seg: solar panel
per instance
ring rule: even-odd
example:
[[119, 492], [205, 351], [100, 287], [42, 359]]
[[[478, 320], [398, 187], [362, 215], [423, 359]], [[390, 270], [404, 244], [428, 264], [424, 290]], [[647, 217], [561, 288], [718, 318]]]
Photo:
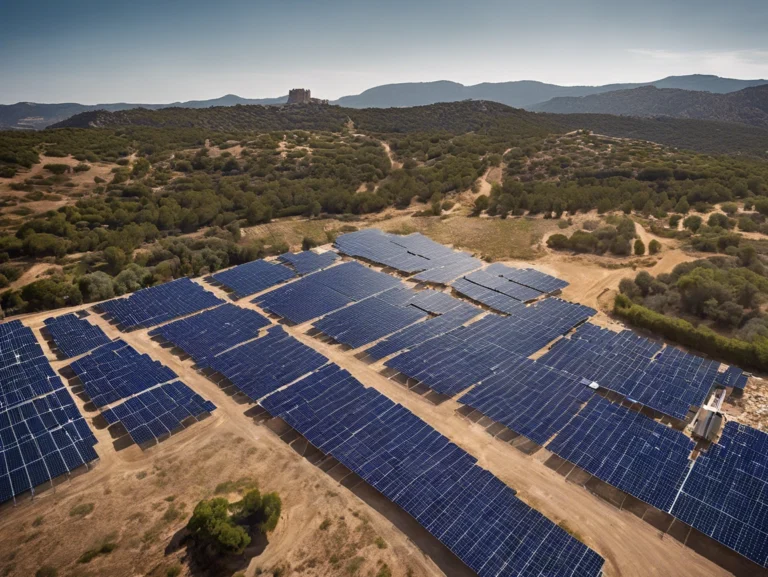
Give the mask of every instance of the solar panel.
[[151, 327], [176, 318], [224, 303], [223, 301], [186, 277], [138, 291], [125, 298], [116, 299], [102, 303], [98, 306], [108, 317], [117, 321], [123, 330], [128, 330]]
[[738, 367], [731, 366], [726, 369], [727, 370], [716, 377], [716, 381], [726, 387], [732, 387], [735, 389], [742, 390], [746, 387], [748, 380], [747, 375]]
[[360, 231], [339, 236], [336, 240], [336, 246], [342, 253], [375, 262], [409, 274], [418, 273], [414, 278], [416, 280], [441, 284], [446, 284], [462, 274], [481, 268], [482, 262], [468, 254], [454, 251], [418, 233], [402, 236], [385, 233], [376, 229], [366, 229]]
[[508, 296], [516, 300], [525, 302], [534, 300], [542, 296], [542, 292], [513, 282], [501, 276], [494, 275], [486, 271], [482, 270], [468, 274], [463, 278], [473, 283]]
[[486, 268], [485, 272], [502, 277], [508, 280], [531, 288], [544, 293], [549, 294], [567, 287], [569, 283], [555, 277], [530, 268], [521, 269], [504, 265], [500, 263], [495, 263]]
[[36, 397], [62, 388], [63, 384], [51, 367], [31, 329], [25, 326], [17, 319], [0, 325], [0, 410], [4, 410], [21, 404]]
[[334, 339], [338, 342], [356, 348], [370, 343], [425, 318], [428, 313], [413, 306], [405, 305], [390, 304], [383, 298], [373, 296], [328, 315], [314, 323], [315, 328]]
[[293, 278], [297, 275], [289, 268], [281, 264], [273, 263], [262, 260], [255, 260], [211, 275], [213, 279], [231, 290], [236, 298], [240, 298], [260, 292]]
[[176, 321], [150, 331], [149, 336], [160, 336], [173, 343], [191, 356], [198, 365], [206, 366], [212, 357], [243, 342], [258, 337], [259, 330], [271, 324], [268, 320], [256, 311], [242, 308], [232, 304], [225, 304], [190, 317]]
[[158, 384], [176, 379], [177, 375], [170, 369], [146, 355], [138, 353], [135, 349], [120, 339], [118, 339], [100, 347], [69, 365], [82, 383], [85, 390], [96, 407], [103, 407], [119, 400], [139, 393]]
[[532, 306], [519, 305], [516, 314], [505, 317], [489, 315], [466, 327], [459, 327], [447, 333], [433, 338], [387, 361], [385, 365], [421, 382], [428, 387], [442, 394], [453, 395], [490, 376], [509, 358], [509, 352], [526, 358], [594, 313], [594, 309], [548, 297]]
[[367, 354], [375, 359], [381, 359], [406, 349], [414, 347], [422, 343], [442, 335], [458, 327], [477, 315], [481, 312], [467, 304], [468, 308], [459, 308], [423, 322], [412, 325], [398, 332], [383, 340], [366, 350]]
[[668, 509], [677, 518], [763, 567], [768, 567], [768, 434], [732, 421], [726, 424], [720, 440], [697, 458], [679, 494]]
[[252, 301], [267, 311], [286, 318], [295, 323], [299, 324], [337, 310], [352, 302], [358, 301], [397, 287], [402, 287], [402, 283], [397, 279], [389, 275], [375, 271], [356, 262], [352, 261], [311, 274], [289, 285], [276, 289], [258, 297]]
[[98, 458], [93, 448], [96, 439], [60, 380], [51, 367], [31, 330], [19, 321], [15, 320], [0, 325], [0, 502], [4, 502]]
[[499, 312], [510, 314], [515, 314], [524, 304], [519, 300], [507, 295], [472, 282], [463, 277], [455, 280], [451, 284], [452, 288], [457, 292], [475, 301], [483, 304]]
[[367, 389], [345, 371], [334, 365], [329, 365], [260, 401], [270, 413], [282, 418], [323, 452], [331, 455], [410, 515], [481, 577], [512, 575], [528, 577], [547, 575], [596, 576], [601, 574], [602, 558], [517, 498], [512, 490], [487, 471], [476, 466], [476, 460], [407, 410], [373, 389]]
[[328, 362], [326, 358], [289, 335], [281, 326], [273, 326], [267, 330], [265, 335], [224, 352], [210, 360], [210, 367], [223, 375], [235, 386], [253, 401], [255, 401], [304, 375], [317, 369]]
[[569, 422], [547, 446], [548, 450], [573, 463], [600, 479], [659, 509], [667, 511], [673, 503], [691, 464], [689, 459], [695, 445], [692, 440], [680, 432], [638, 413], [612, 403], [600, 397], [594, 396], [582, 411]]
[[52, 317], [45, 319], [44, 323], [60, 352], [67, 358], [78, 356], [106, 343], [111, 340], [100, 328], [74, 314], [70, 313], [57, 317]]
[[526, 358], [513, 358], [489, 377], [458, 399], [460, 403], [470, 406], [497, 422], [541, 445], [545, 444], [556, 433], [562, 429], [594, 392], [582, 383], [581, 379], [556, 370]]
[[122, 423], [134, 442], [139, 445], [155, 440], [180, 428], [185, 420], [192, 418], [196, 419], [215, 410], [216, 406], [211, 402], [204, 399], [180, 381], [175, 381], [145, 391], [102, 413], [108, 424]]
[[339, 258], [337, 253], [330, 251], [319, 253], [309, 250], [298, 253], [284, 253], [278, 257], [281, 261], [292, 266], [298, 274], [303, 275], [318, 271], [328, 267], [335, 263]]
[[660, 344], [645, 339], [629, 331], [615, 332], [586, 325], [579, 329], [573, 337], [559, 341], [539, 361], [549, 365], [596, 382], [601, 386], [619, 393], [630, 399], [677, 419], [685, 419], [691, 407], [701, 406], [714, 383], [718, 378], [718, 363], [693, 355], [672, 347], [663, 348]]

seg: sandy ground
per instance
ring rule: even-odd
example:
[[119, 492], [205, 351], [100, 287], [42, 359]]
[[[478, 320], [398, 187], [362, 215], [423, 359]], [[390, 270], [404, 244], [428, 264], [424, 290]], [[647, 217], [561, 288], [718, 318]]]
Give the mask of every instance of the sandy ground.
[[48, 263], [35, 263], [28, 269], [15, 281], [10, 284], [10, 288], [19, 288], [27, 284], [44, 277], [49, 276], [44, 274], [51, 269], [58, 272], [62, 270], [62, 266]]

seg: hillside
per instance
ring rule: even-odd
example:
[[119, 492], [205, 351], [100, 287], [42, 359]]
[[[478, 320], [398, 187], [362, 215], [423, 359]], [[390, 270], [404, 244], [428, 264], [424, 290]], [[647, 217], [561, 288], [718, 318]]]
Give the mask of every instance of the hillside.
[[563, 86], [533, 81], [520, 81], [496, 83], [484, 83], [468, 86], [454, 82], [446, 81], [389, 84], [371, 88], [359, 94], [340, 98], [334, 104], [354, 108], [374, 107], [379, 108], [417, 106], [470, 99], [493, 101], [521, 108], [531, 108], [540, 103], [559, 97], [578, 97], [646, 86], [665, 88], [704, 91], [715, 93], [728, 93], [749, 87], [768, 84], [768, 80], [745, 80], [731, 79], [708, 75], [671, 76], [670, 77], [647, 83], [612, 84], [600, 86]]
[[532, 107], [536, 111], [567, 114], [576, 113], [593, 113], [634, 116], [670, 116], [678, 118], [713, 120], [723, 122], [735, 122], [768, 128], [768, 84], [725, 94], [676, 89], [660, 88], [648, 86], [580, 97], [559, 97]]
[[163, 104], [117, 103], [87, 105], [72, 103], [44, 104], [30, 102], [21, 102], [9, 105], [0, 105], [0, 129], [42, 129], [77, 114], [99, 110], [118, 111], [138, 108], [151, 109], [157, 109], [173, 107], [196, 108], [204, 108], [218, 106], [233, 106], [239, 104], [260, 104], [265, 105], [282, 104], [287, 100], [287, 96], [277, 98], [257, 99], [248, 99], [230, 94], [216, 99], [179, 102]]
[[51, 128], [123, 127], [188, 128], [222, 131], [318, 130], [339, 131], [351, 120], [356, 128], [378, 133], [406, 133], [436, 131], [462, 133], [486, 130], [490, 133], [523, 137], [585, 129], [612, 136], [642, 139], [680, 148], [710, 153], [734, 153], [764, 156], [768, 153], [768, 130], [730, 123], [668, 118], [648, 119], [609, 115], [581, 114], [568, 115], [533, 113], [492, 102], [464, 101], [417, 107], [381, 109], [352, 109], [332, 105], [271, 107], [265, 106], [243, 106], [196, 109], [173, 108], [154, 111], [140, 109], [116, 112], [96, 111], [77, 115]]

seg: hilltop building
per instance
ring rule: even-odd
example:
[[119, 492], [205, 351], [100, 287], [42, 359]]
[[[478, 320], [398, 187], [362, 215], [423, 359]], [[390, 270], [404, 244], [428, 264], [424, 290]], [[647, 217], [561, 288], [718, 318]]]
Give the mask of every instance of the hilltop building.
[[311, 90], [299, 88], [289, 90], [289, 94], [287, 104], [328, 104], [328, 100], [313, 98], [311, 96]]

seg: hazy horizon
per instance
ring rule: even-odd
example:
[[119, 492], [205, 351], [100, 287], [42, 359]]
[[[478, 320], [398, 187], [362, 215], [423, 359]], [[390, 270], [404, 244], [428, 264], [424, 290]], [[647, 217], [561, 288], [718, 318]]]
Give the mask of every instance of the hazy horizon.
[[736, 0], [732, 5], [706, 0], [673, 3], [650, 0], [642, 6], [627, 2], [546, 0], [534, 6], [519, 1], [481, 0], [470, 5], [452, 0], [424, 0], [359, 3], [348, 0], [334, 0], [321, 4], [303, 0], [269, 1], [225, 0], [219, 3], [139, 0], [130, 4], [108, 5], [91, 0], [47, 1], [33, 5], [16, 3], [0, 6], [0, 104], [28, 101], [43, 103], [72, 102], [87, 104], [122, 102], [151, 104], [217, 98], [230, 93], [247, 98], [275, 98], [295, 87], [311, 88], [313, 95], [331, 100], [384, 84], [449, 80], [463, 84], [532, 80], [563, 85], [598, 85], [628, 82], [648, 82], [673, 75], [706, 74], [745, 79], [768, 79], [768, 3], [755, 0]]

